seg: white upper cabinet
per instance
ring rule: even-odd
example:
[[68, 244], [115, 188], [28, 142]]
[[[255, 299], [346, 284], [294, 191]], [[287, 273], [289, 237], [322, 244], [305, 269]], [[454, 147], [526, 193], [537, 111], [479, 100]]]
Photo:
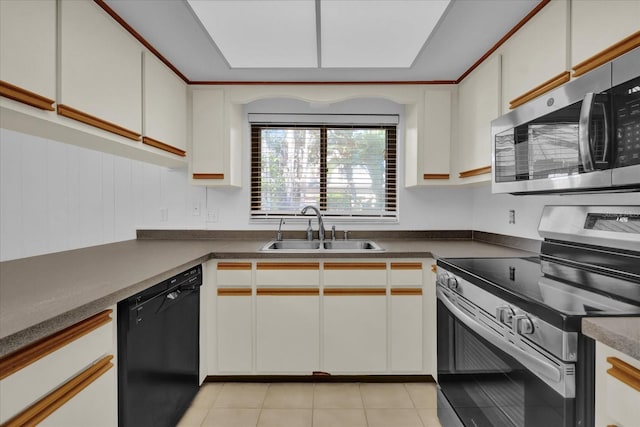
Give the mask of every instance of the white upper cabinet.
[[463, 183], [485, 181], [491, 178], [490, 170], [491, 162], [491, 141], [490, 122], [501, 114], [501, 56], [496, 54], [485, 61], [460, 83], [458, 89], [458, 135], [457, 154], [454, 160], [457, 167], [455, 169]]
[[220, 186], [241, 186], [240, 174], [241, 164], [242, 106], [225, 104], [225, 91], [221, 89], [196, 88], [192, 92], [192, 160], [191, 165], [192, 183], [197, 185]]
[[452, 89], [426, 89], [424, 96], [424, 106], [423, 142], [419, 147], [418, 158], [422, 166], [421, 170], [422, 174], [419, 178], [427, 182], [436, 184], [449, 178], [450, 168], [451, 129], [452, 107]]
[[596, 1], [574, 0], [571, 6], [571, 66], [574, 66], [624, 39], [629, 36], [640, 31], [640, 2], [636, 0], [600, 0]]
[[58, 112], [63, 115], [110, 131], [134, 140], [139, 140], [142, 129], [142, 46], [113, 19], [94, 2], [87, 1], [61, 0], [60, 5], [60, 88]]
[[[3, 83], [0, 94], [45, 109], [53, 110], [52, 105], [56, 96], [56, 2], [48, 0], [34, 0], [30, 1], [16, 0], [1, 0], [0, 5], [0, 79]], [[31, 92], [37, 96], [23, 93], [20, 89]], [[19, 89], [8, 87], [4, 83], [18, 87]], [[48, 98], [43, 100], [37, 97]]]
[[143, 107], [144, 115], [143, 141], [148, 144], [180, 156], [184, 156], [187, 149], [187, 88], [186, 83], [164, 64], [149, 52], [144, 52], [143, 74], [144, 94], [144, 103]]
[[569, 1], [565, 0], [557, 0], [549, 3], [507, 41], [500, 50], [502, 57], [502, 111], [509, 111], [510, 103], [538, 87], [552, 80], [564, 83], [569, 79], [567, 58], [568, 40]]

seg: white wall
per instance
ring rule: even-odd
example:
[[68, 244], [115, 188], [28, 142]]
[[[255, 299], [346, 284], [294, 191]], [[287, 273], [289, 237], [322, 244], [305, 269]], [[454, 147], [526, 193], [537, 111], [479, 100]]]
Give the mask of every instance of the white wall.
[[[608, 204], [615, 205], [640, 205], [640, 193], [600, 194], [560, 195], [538, 195], [516, 196], [508, 194], [491, 194], [491, 186], [488, 184], [473, 190], [473, 218], [470, 227], [475, 230], [503, 234], [540, 240], [537, 229], [543, 207], [547, 205], [604, 205]], [[510, 208], [516, 211], [516, 224], [508, 224]]]
[[[194, 202], [205, 204], [205, 189], [188, 186], [186, 171], [175, 171], [165, 168], [27, 135], [0, 128], [0, 260], [7, 260], [125, 240], [134, 239], [136, 227], [178, 227], [203, 228], [203, 218], [188, 215]], [[160, 208], [168, 208], [168, 221], [161, 222]]]

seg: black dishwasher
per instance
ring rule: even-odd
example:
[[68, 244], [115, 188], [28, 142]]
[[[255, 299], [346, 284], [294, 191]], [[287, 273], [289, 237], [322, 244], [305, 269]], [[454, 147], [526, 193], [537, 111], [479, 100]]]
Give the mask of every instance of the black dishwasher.
[[118, 321], [118, 418], [120, 427], [175, 426], [199, 389], [199, 335], [200, 289], [202, 282], [202, 266], [196, 266], [118, 303], [117, 307]]

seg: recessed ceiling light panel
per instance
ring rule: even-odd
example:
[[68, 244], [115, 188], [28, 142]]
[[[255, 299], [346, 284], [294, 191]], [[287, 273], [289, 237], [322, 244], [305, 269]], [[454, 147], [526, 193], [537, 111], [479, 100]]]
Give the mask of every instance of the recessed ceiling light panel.
[[321, 44], [322, 48], [321, 61], [323, 68], [409, 68], [412, 64], [448, 6], [450, 0], [321, 0]]
[[198, 0], [188, 0], [188, 3], [232, 68], [302, 68], [317, 67], [317, 50], [315, 4], [315, 0], [218, 0], [212, 1]]

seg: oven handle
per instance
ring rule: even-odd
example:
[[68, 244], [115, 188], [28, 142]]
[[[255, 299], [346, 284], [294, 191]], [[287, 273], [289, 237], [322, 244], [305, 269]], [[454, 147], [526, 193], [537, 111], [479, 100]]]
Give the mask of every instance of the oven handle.
[[437, 297], [455, 317], [476, 333], [491, 343], [516, 359], [530, 370], [543, 376], [549, 380], [558, 383], [560, 382], [562, 377], [560, 369], [556, 366], [542, 360], [499, 338], [485, 328], [468, 315], [466, 314], [452, 303], [441, 289], [437, 288]]

